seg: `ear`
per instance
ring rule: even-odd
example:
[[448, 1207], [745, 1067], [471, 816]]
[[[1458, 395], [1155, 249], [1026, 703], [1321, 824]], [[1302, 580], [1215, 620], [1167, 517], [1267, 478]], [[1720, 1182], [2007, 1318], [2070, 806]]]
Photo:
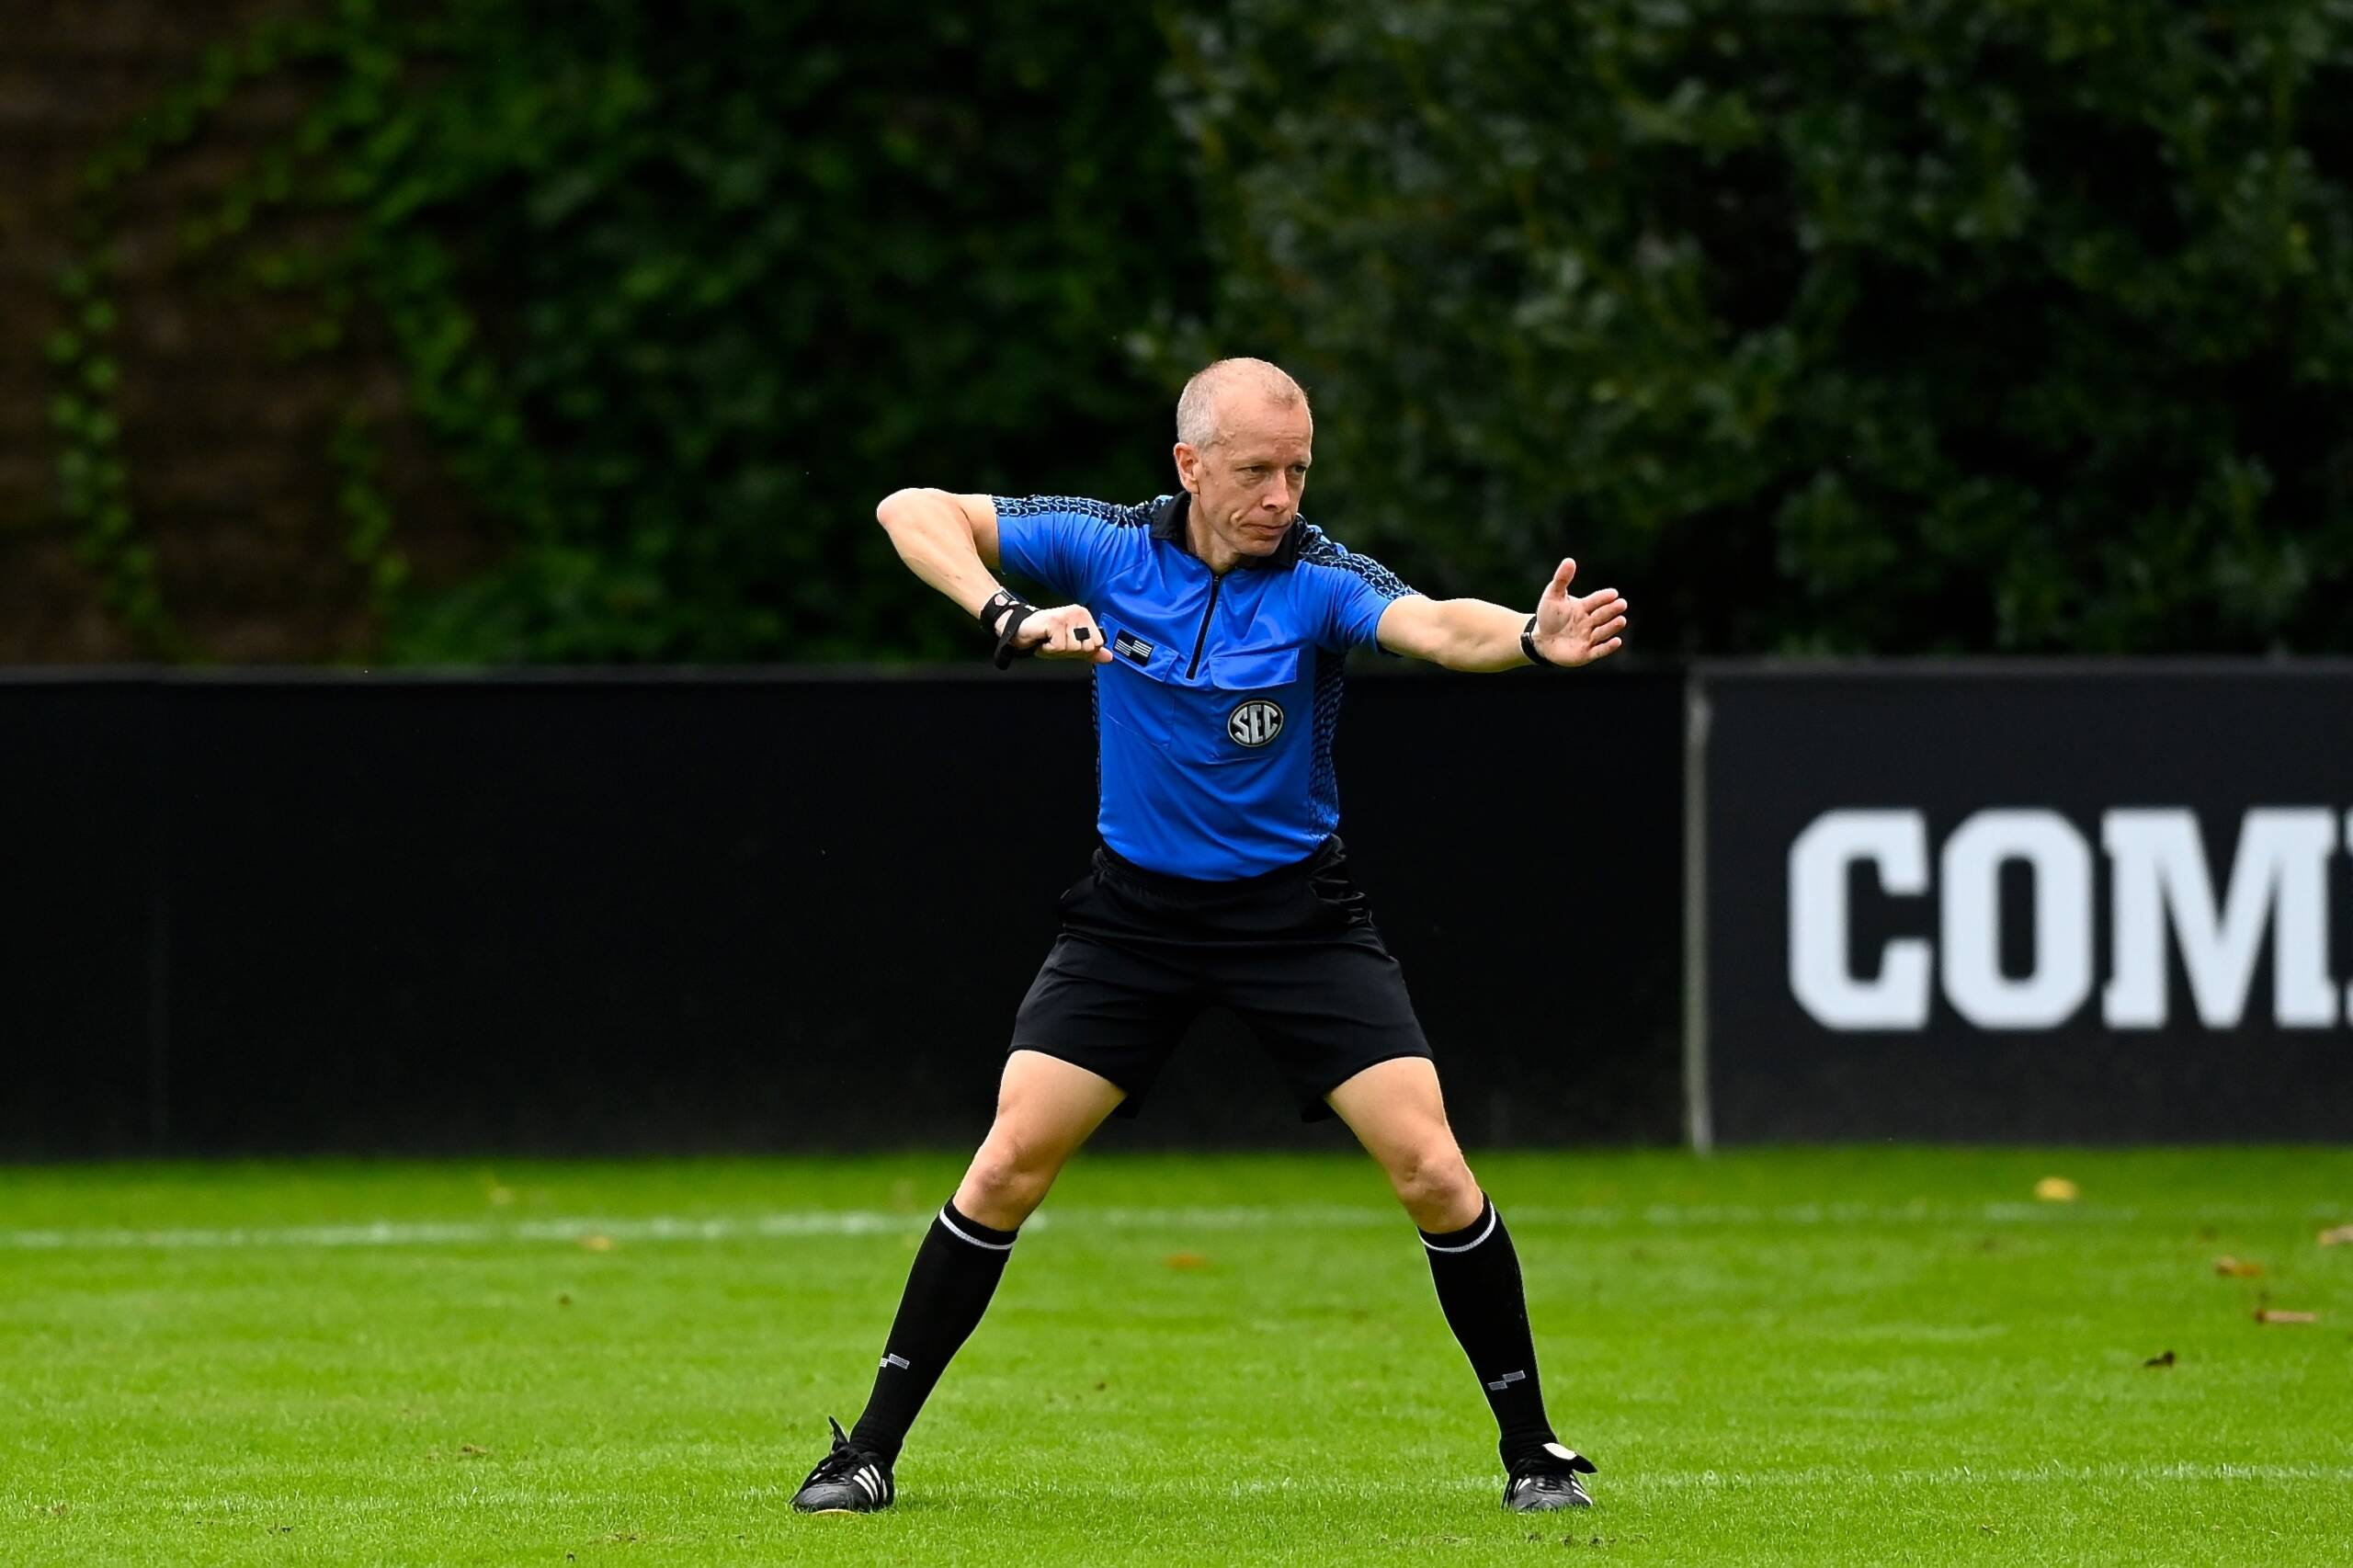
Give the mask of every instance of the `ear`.
[[1193, 446], [1180, 441], [1173, 448], [1173, 457], [1181, 485], [1189, 494], [1196, 495], [1199, 494], [1199, 474], [1202, 456]]

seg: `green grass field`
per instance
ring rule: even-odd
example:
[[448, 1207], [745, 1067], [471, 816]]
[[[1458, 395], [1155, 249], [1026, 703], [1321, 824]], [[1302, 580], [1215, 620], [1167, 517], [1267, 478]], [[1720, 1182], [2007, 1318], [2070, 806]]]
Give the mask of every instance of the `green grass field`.
[[[993, 1311], [935, 1399], [900, 1465], [901, 1506], [879, 1518], [796, 1517], [785, 1501], [823, 1447], [824, 1415], [855, 1415], [917, 1235], [959, 1168], [954, 1158], [565, 1165], [324, 1164], [14, 1169], [0, 1179], [0, 1562], [839, 1563], [1384, 1562], [2343, 1564], [2353, 1562], [2353, 1245], [2323, 1248], [2316, 1233], [2353, 1221], [2353, 1150], [2147, 1153], [1852, 1150], [1693, 1158], [1665, 1153], [1473, 1157], [1518, 1237], [1555, 1425], [1600, 1463], [1592, 1513], [1530, 1519], [1502, 1513], [1490, 1417], [1438, 1312], [1420, 1250], [1370, 1163], [1318, 1156], [1083, 1158], [1022, 1241]], [[2038, 1177], [2077, 1182], [2077, 1202], [2037, 1201]], [[2319, 1314], [2316, 1324], [2258, 1324], [2263, 1306]], [[2218, 1274], [2224, 1255], [2261, 1266], [2259, 1278]]]

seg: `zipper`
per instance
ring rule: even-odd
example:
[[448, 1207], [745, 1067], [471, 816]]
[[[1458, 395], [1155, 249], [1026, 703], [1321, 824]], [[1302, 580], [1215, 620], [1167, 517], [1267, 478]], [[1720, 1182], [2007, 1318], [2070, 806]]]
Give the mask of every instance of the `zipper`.
[[1214, 574], [1211, 592], [1199, 626], [1186, 678], [1190, 680], [1197, 676], [1208, 630], [1214, 612], [1222, 581], [1222, 574]]

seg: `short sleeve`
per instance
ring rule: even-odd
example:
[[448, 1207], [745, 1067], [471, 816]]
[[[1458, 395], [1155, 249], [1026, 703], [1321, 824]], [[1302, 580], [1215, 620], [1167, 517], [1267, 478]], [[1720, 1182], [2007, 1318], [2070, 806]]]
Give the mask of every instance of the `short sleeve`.
[[1336, 653], [1376, 644], [1379, 621], [1390, 603], [1415, 591], [1398, 576], [1371, 556], [1349, 551], [1319, 530], [1315, 530], [1299, 555], [1299, 566], [1312, 574], [1323, 602], [1317, 642]]
[[992, 497], [997, 517], [1000, 564], [1006, 571], [1029, 580], [1068, 603], [1086, 602], [1105, 577], [1105, 567], [1123, 529], [1141, 526], [1149, 517], [1149, 507], [1120, 506], [1083, 497], [1064, 496]]

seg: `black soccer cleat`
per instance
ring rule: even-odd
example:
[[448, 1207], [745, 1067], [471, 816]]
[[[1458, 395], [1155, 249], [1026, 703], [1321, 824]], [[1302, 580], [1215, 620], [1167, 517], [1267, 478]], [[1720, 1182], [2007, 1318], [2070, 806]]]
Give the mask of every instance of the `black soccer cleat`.
[[852, 1444], [836, 1421], [828, 1416], [833, 1441], [831, 1451], [817, 1464], [790, 1501], [794, 1510], [813, 1514], [872, 1513], [890, 1506], [895, 1497], [891, 1463]]
[[1582, 1473], [1593, 1473], [1596, 1468], [1590, 1460], [1557, 1443], [1548, 1443], [1536, 1454], [1515, 1462], [1510, 1467], [1502, 1502], [1510, 1511], [1530, 1513], [1595, 1506], [1577, 1477]]

